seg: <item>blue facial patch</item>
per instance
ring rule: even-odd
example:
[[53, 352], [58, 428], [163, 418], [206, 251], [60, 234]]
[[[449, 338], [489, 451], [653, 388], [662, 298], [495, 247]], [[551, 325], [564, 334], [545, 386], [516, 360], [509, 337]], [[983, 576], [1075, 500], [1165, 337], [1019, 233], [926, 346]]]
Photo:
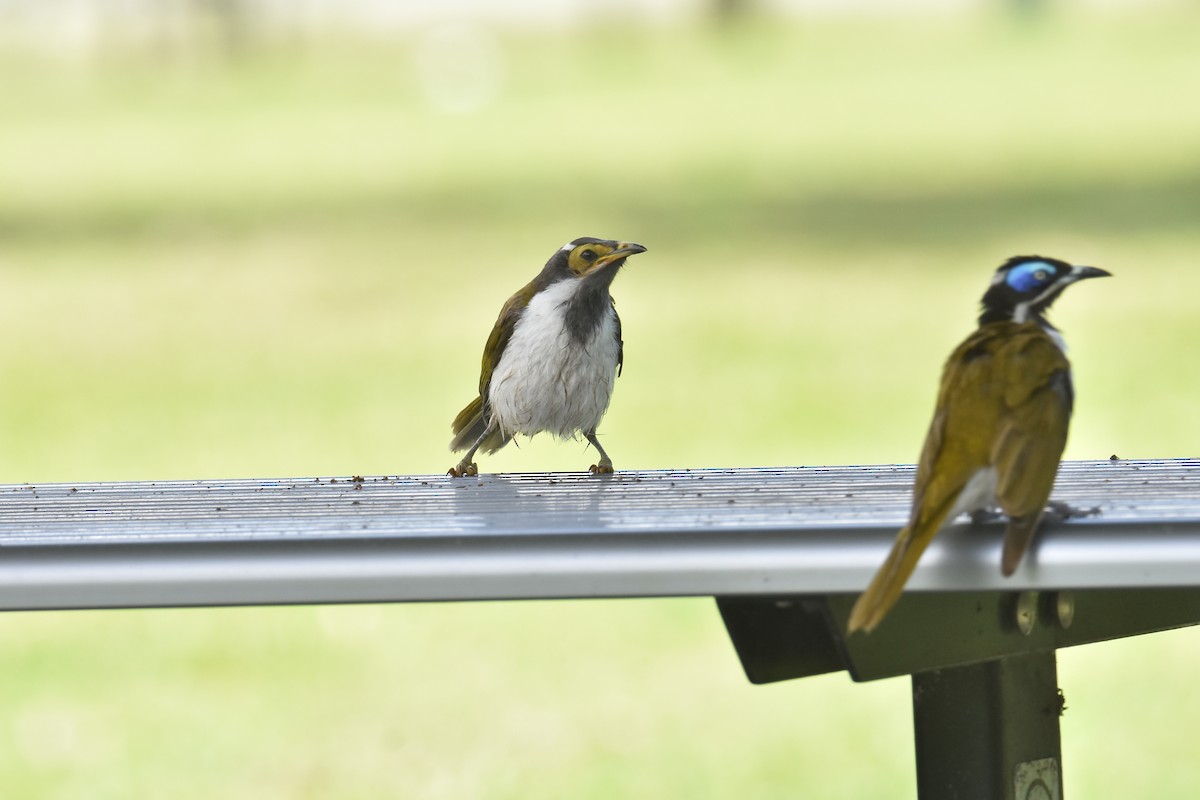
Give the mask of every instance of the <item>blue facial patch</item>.
[[1048, 263], [1041, 261], [1031, 261], [1019, 265], [1008, 271], [1005, 281], [1009, 287], [1021, 294], [1033, 293], [1043, 288], [1055, 278], [1055, 269]]

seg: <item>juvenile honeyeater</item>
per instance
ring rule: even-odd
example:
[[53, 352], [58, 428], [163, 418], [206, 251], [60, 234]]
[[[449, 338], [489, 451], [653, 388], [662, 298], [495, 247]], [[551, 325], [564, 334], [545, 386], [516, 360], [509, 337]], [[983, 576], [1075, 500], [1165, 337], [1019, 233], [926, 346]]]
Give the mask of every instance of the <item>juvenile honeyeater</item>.
[[505, 303], [484, 347], [478, 395], [454, 419], [451, 451], [467, 451], [462, 460], [448, 471], [451, 476], [476, 475], [475, 452], [494, 453], [517, 435], [532, 436], [544, 430], [566, 440], [581, 433], [601, 456], [589, 470], [594, 473], [612, 473], [613, 463], [597, 439], [596, 429], [608, 407], [615, 381], [623, 365], [622, 326], [609, 290], [613, 280], [629, 256], [644, 252], [646, 247], [632, 243], [583, 236], [561, 247], [551, 256], [539, 274]]
[[943, 526], [962, 513], [999, 509], [1008, 519], [999, 569], [1007, 577], [1015, 571], [1030, 543], [1047, 504], [1065, 444], [1074, 401], [1071, 372], [1062, 335], [1043, 315], [1066, 287], [1081, 280], [1111, 275], [1105, 270], [1038, 256], [1017, 256], [999, 266], [984, 296], [977, 329], [954, 350], [944, 365], [935, 410], [917, 468], [910, 520], [897, 536], [891, 552], [853, 608], [848, 623], [849, 632], [874, 630], [897, 601], [922, 552]]

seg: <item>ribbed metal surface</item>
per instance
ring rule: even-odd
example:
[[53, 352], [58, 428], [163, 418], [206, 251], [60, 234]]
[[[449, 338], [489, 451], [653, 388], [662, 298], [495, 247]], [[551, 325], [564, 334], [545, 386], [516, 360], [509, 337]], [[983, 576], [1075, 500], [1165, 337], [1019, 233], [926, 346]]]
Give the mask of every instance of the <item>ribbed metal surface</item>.
[[[455, 480], [441, 476], [64, 484], [0, 486], [0, 609], [360, 601], [857, 592], [867, 583], [908, 513], [912, 466], [850, 467], [623, 472], [607, 478], [580, 474], [514, 474]], [[1070, 462], [1062, 465], [1054, 497], [1074, 505], [1101, 508], [1099, 516], [1044, 526], [1036, 550], [1013, 578], [1004, 581], [998, 572], [1000, 524], [949, 530], [929, 549], [910, 585], [913, 590], [1006, 589], [1200, 585], [1200, 460]]]

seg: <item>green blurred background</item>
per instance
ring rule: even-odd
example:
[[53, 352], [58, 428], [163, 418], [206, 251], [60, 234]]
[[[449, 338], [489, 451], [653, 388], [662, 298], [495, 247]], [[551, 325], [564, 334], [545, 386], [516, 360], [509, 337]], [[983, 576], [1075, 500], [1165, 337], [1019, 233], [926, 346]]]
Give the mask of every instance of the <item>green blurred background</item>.
[[[565, 241], [586, 234], [646, 243], [613, 287], [625, 325], [626, 367], [601, 433], [618, 468], [911, 462], [922, 440], [942, 359], [970, 329], [990, 272], [1008, 255], [1033, 252], [1106, 267], [1117, 277], [1072, 291], [1052, 314], [1071, 342], [1078, 401], [1067, 458], [1196, 456], [1200, 205], [1200, 10], [1187, 3], [854, 4], [854, 10], [677, 2], [452, 4], [439, 15], [415, 4], [359, 3], [365, 11], [220, 0], [162, 3], [163, 11], [102, 15], [87, 1], [52, 4], [0, 1], [0, 413], [0, 482], [441, 473], [450, 466], [449, 420], [474, 395], [480, 350], [501, 303]], [[539, 798], [914, 797], [908, 681], [854, 685], [843, 674], [760, 688], [746, 684], [710, 600], [6, 614], [0, 625], [0, 787], [11, 798]], [[1063, 652], [1065, 782], [1072, 796], [1193, 798], [1200, 783], [1194, 733], [1200, 636], [1188, 631]], [[537, 439], [479, 462], [485, 471], [582, 469], [594, 460], [580, 444]]]

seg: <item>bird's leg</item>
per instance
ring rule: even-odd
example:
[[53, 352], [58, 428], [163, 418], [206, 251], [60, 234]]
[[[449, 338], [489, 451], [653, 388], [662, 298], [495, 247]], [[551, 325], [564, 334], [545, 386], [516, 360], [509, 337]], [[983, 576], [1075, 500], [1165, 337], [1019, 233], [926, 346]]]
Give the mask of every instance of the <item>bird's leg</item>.
[[1043, 516], [1055, 522], [1062, 522], [1072, 518], [1094, 516], [1101, 514], [1101, 509], [1097, 506], [1086, 508], [1076, 507], [1062, 501], [1049, 500]]
[[600, 459], [598, 463], [591, 466], [588, 470], [593, 474], [610, 474], [614, 472], [612, 462], [598, 440], [594, 429], [585, 433], [585, 436], [591, 445], [594, 446], [600, 455]]
[[453, 477], [474, 476], [478, 474], [477, 466], [472, 460], [475, 453], [478, 449], [496, 429], [496, 423], [494, 419], [489, 422], [481, 436], [477, 439], [457, 465], [449, 470], [447, 474]]

